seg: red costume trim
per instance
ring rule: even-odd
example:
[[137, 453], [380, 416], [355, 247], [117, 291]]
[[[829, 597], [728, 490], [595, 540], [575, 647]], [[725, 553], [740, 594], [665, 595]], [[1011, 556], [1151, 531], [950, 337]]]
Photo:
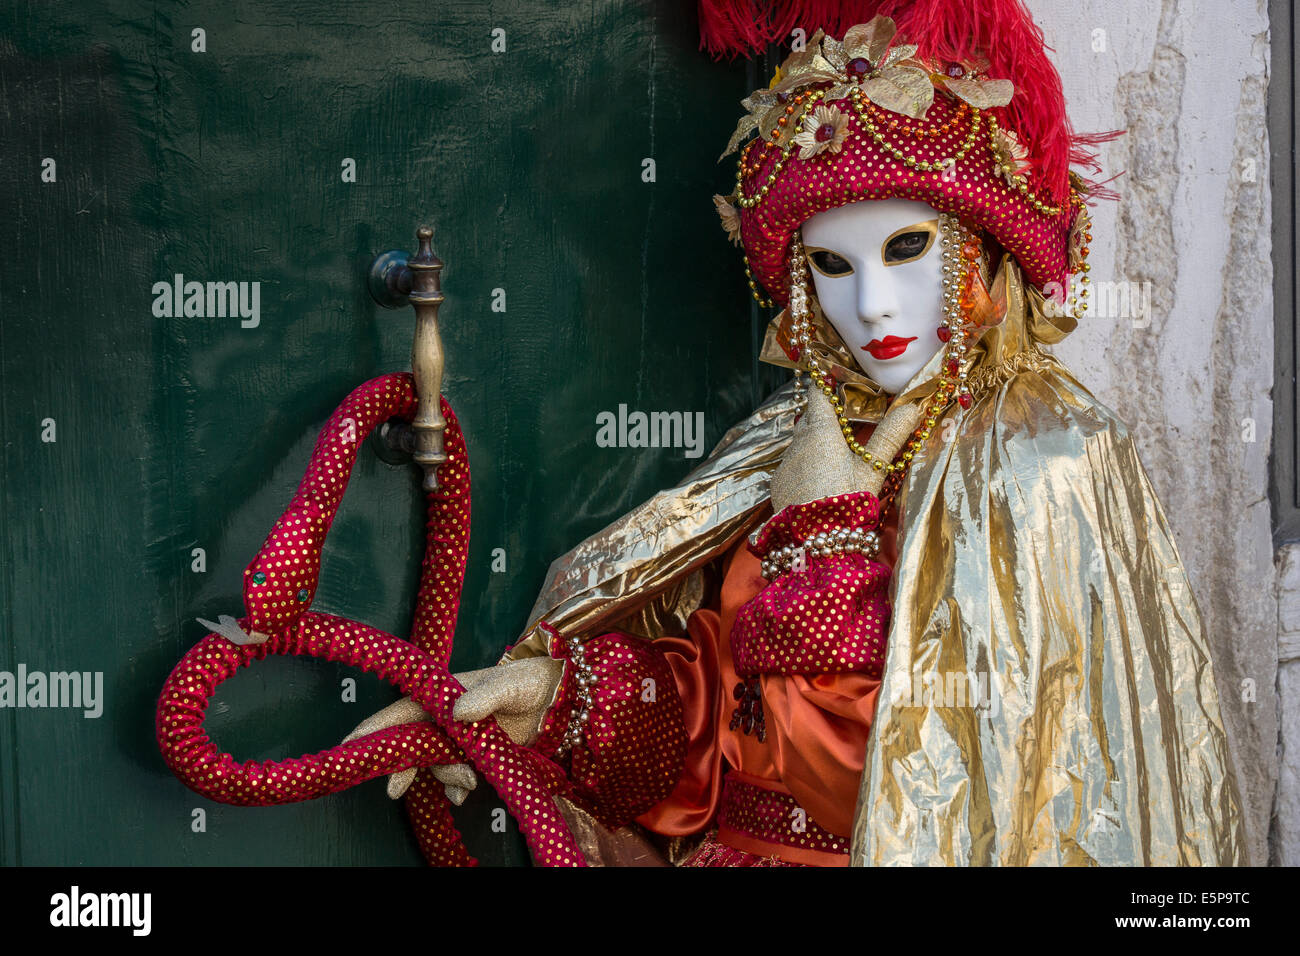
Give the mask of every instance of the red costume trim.
[[847, 866], [850, 840], [824, 830], [799, 806], [791, 794], [774, 789], [771, 781], [761, 781], [731, 770], [724, 779], [722, 802], [718, 820], [718, 841], [759, 856], [776, 855], [786, 860], [816, 865]]
[[681, 778], [688, 744], [682, 705], [671, 670], [663, 655], [646, 640], [613, 631], [587, 640], [582, 649], [596, 681], [581, 744], [558, 756], [576, 701], [577, 669], [569, 662], [567, 641], [551, 639], [551, 656], [567, 662], [555, 704], [548, 710], [533, 749], [561, 763], [574, 787], [572, 795], [604, 825], [612, 829], [625, 825], [668, 796]]
[[[890, 608], [887, 594], [891, 570], [859, 551], [844, 551], [827, 555], [808, 553], [803, 569], [783, 572], [740, 610], [730, 636], [736, 672], [743, 676], [763, 674], [805, 675], [860, 672], [879, 678], [883, 667]], [[861, 491], [788, 507], [765, 526], [751, 550], [758, 557], [775, 548], [802, 544], [807, 538], [844, 528], [875, 530], [879, 520], [879, 503], [872, 493]]]

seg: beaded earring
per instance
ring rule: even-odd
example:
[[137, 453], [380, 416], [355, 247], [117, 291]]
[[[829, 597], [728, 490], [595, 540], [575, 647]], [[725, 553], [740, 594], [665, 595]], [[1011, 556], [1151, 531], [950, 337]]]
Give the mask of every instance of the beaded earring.
[[1068, 270], [1071, 274], [1070, 291], [1068, 307], [1077, 321], [1082, 321], [1088, 310], [1090, 291], [1089, 287], [1091, 266], [1088, 260], [1092, 238], [1092, 220], [1082, 195], [1083, 183], [1076, 173], [1071, 172], [1071, 204], [1076, 211], [1067, 242], [1068, 256]]

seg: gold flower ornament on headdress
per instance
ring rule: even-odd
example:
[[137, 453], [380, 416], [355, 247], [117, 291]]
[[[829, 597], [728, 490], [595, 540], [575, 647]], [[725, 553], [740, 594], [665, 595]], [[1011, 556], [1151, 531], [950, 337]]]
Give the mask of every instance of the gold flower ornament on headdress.
[[978, 110], [1009, 104], [1015, 89], [1010, 80], [982, 77], [982, 64], [953, 64], [942, 70], [915, 58], [916, 44], [892, 45], [897, 29], [893, 19], [880, 14], [867, 23], [851, 27], [839, 41], [817, 31], [804, 49], [792, 53], [780, 66], [768, 88], [755, 91], [741, 102], [746, 109], [719, 160], [734, 152], [751, 132], [757, 129], [761, 138], [770, 139], [791, 95], [803, 89], [830, 83], [821, 100], [828, 104], [852, 95], [860, 96], [879, 107], [916, 119], [923, 118], [933, 101], [935, 88], [943, 88]]

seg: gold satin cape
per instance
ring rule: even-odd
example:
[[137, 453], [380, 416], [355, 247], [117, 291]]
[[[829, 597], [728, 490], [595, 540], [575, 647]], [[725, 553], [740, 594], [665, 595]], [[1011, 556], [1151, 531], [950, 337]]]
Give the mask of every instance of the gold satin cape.
[[[972, 350], [971, 409], [950, 408], [942, 425], [919, 452], [899, 493], [900, 522], [884, 683], [869, 741], [855, 816], [851, 860], [854, 865], [1235, 865], [1246, 863], [1243, 822], [1202, 621], [1167, 522], [1126, 427], [1041, 346], [1059, 342], [1075, 325], [1024, 283], [1014, 259], [1006, 255], [990, 288], [1006, 316], [982, 332]], [[678, 486], [664, 490], [554, 562], [515, 657], [545, 652], [537, 620], [584, 636], [615, 627], [648, 637], [681, 632], [701, 593], [698, 571], [754, 524], [799, 409], [788, 385], [725, 436], [713, 453]], [[875, 384], [840, 367], [841, 395], [857, 420], [877, 421], [885, 405]], [[941, 351], [895, 400], [922, 400], [936, 385]], [[841, 346], [820, 321], [823, 355]], [[788, 365], [773, 344], [774, 321], [764, 358]]]

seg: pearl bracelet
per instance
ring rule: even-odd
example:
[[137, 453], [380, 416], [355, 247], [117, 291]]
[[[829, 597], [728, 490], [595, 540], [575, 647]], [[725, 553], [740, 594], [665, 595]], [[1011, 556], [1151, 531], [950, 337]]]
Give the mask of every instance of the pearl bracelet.
[[585, 648], [580, 640], [570, 639], [568, 643], [570, 661], [576, 670], [576, 701], [565, 736], [559, 746], [557, 753], [562, 754], [583, 742], [585, 729], [592, 706], [592, 688], [596, 685], [597, 681], [590, 664], [585, 661]]
[[862, 553], [872, 558], [879, 551], [879, 539], [877, 533], [859, 528], [840, 528], [810, 536], [801, 545], [790, 545], [770, 551], [762, 560], [761, 572], [766, 581], [771, 579], [812, 557], [825, 556], [841, 553]]

